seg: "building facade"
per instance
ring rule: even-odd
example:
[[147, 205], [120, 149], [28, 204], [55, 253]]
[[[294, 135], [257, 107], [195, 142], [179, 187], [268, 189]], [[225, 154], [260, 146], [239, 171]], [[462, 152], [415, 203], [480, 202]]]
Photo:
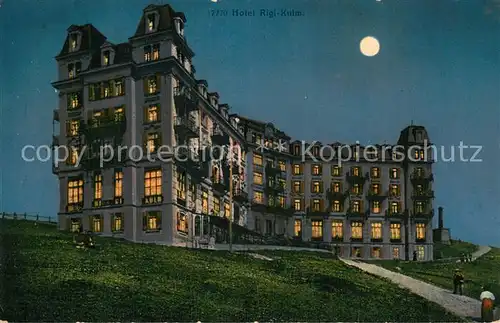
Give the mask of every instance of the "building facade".
[[[218, 93], [209, 91], [207, 81], [196, 79], [192, 59], [194, 55], [184, 36], [185, 15], [167, 5], [150, 5], [144, 9], [135, 34], [124, 43], [113, 44], [92, 25], [71, 26], [60, 54], [56, 58], [60, 79], [52, 84], [59, 94], [59, 107], [54, 112], [53, 147], [61, 153], [61, 147], [69, 147], [67, 158], [52, 168], [58, 177], [60, 189], [59, 226], [65, 230], [87, 230], [139, 242], [146, 241], [173, 244], [213, 234], [211, 225], [214, 216], [232, 220], [236, 225], [261, 234], [334, 247], [340, 255], [367, 258], [411, 258], [414, 252], [419, 259], [432, 259], [432, 181], [432, 158], [424, 153], [425, 142], [430, 141], [424, 127], [410, 126], [402, 130], [397, 146], [377, 146], [367, 159], [363, 146], [349, 146], [356, 154], [346, 159], [339, 143], [328, 145], [295, 141], [271, 124], [229, 113], [230, 106], [220, 103]], [[398, 154], [404, 158], [393, 158]]]

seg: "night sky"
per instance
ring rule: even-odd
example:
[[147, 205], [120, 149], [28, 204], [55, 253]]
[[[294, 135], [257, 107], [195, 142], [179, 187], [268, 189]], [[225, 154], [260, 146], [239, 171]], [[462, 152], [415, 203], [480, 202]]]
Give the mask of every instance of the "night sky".
[[[482, 145], [481, 162], [440, 162], [435, 165], [435, 207], [444, 206], [446, 223], [454, 237], [478, 243], [500, 245], [499, 178], [497, 169], [500, 160], [499, 131], [500, 79], [500, 1], [464, 0], [364, 0], [252, 1], [220, 0], [219, 4], [204, 0], [178, 0], [168, 2], [178, 11], [183, 11], [187, 18], [186, 32], [188, 43], [196, 54], [194, 61], [198, 78], [208, 80], [209, 90], [219, 92], [222, 101], [232, 106], [232, 111], [253, 118], [270, 121], [295, 139], [316, 140], [326, 143], [338, 141], [346, 143], [396, 143], [400, 131], [412, 122], [426, 127], [433, 143], [443, 146], [448, 157], [453, 144]], [[56, 80], [56, 57], [62, 46], [70, 24], [93, 23], [112, 43], [124, 42], [134, 33], [144, 7], [153, 1], [137, 0], [91, 0], [79, 1], [57, 0], [0, 0], [0, 149], [1, 177], [0, 210], [11, 212], [38, 212], [42, 215], [56, 215], [58, 203], [58, 186], [49, 162], [22, 162], [21, 150], [24, 145], [50, 145], [52, 130], [52, 110], [57, 108], [57, 95], [49, 83]], [[300, 17], [232, 17], [232, 9], [292, 9], [305, 13]], [[380, 54], [366, 58], [359, 51], [359, 40], [368, 35], [376, 37], [381, 43]], [[210, 9], [228, 9], [228, 17], [212, 16]], [[473, 150], [465, 150], [465, 157], [470, 158]]]

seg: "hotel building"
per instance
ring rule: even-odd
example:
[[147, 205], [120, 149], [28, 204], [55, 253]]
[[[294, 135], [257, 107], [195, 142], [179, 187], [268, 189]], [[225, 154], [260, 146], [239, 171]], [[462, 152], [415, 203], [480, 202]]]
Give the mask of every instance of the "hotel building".
[[[70, 27], [61, 52], [57, 56], [58, 80], [52, 84], [59, 94], [59, 108], [54, 111], [53, 147], [70, 147], [66, 161], [52, 166], [60, 185], [59, 224], [61, 230], [90, 230], [96, 233], [121, 237], [132, 241], [171, 244], [190, 242], [195, 237], [206, 237], [214, 233], [214, 226], [227, 230], [227, 219], [232, 219], [237, 233], [274, 237], [331, 247], [344, 256], [371, 258], [411, 258], [415, 251], [419, 259], [432, 259], [432, 162], [423, 152], [423, 146], [428, 137], [424, 127], [410, 126], [401, 131], [398, 144], [404, 147], [418, 145], [422, 147], [413, 151], [415, 159], [393, 160], [397, 148], [383, 145], [370, 152], [372, 159], [364, 159], [363, 147], [355, 147], [360, 155], [339, 165], [337, 159], [318, 160], [321, 144], [315, 143], [310, 147], [290, 138], [271, 124], [231, 114], [229, 105], [221, 102], [217, 92], [209, 91], [208, 82], [196, 78], [192, 52], [184, 35], [185, 16], [168, 5], [151, 5], [145, 8], [134, 35], [126, 43], [113, 44], [91, 24]], [[305, 150], [310, 150], [313, 154], [304, 160]], [[225, 152], [211, 148], [225, 146]], [[226, 158], [232, 148], [234, 158]], [[327, 147], [340, 147], [338, 142]]]

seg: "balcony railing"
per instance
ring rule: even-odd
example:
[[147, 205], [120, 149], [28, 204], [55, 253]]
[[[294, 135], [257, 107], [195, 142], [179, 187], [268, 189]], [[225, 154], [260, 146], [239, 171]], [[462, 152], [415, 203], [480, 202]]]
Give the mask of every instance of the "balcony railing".
[[378, 191], [371, 190], [367, 193], [366, 197], [368, 200], [375, 201], [381, 201], [385, 200], [388, 196], [389, 192], [388, 191], [384, 193], [382, 191], [378, 190]]
[[404, 212], [401, 210], [386, 210], [385, 215], [387, 217], [404, 217]]
[[218, 127], [215, 127], [212, 132], [211, 137], [212, 137], [212, 141], [215, 145], [222, 146], [229, 145], [229, 137], [225, 132], [224, 134], [223, 130]]
[[364, 175], [360, 172], [356, 174], [349, 172], [347, 172], [346, 175], [346, 180], [351, 184], [364, 184], [369, 178], [369, 174], [368, 172]]
[[285, 187], [283, 184], [277, 183], [269, 183], [265, 186], [264, 191], [268, 194], [275, 195], [275, 194], [284, 192], [285, 191]]
[[410, 180], [415, 184], [422, 184], [434, 181], [434, 177], [433, 174], [426, 175], [418, 172], [413, 172], [410, 176]]
[[418, 217], [431, 218], [434, 216], [434, 209], [429, 209], [431, 210], [413, 210], [412, 214], [414, 217]]
[[219, 193], [221, 194], [225, 194], [226, 190], [227, 192], [228, 187], [223, 181], [222, 179], [218, 177], [212, 176], [211, 179], [212, 183], [212, 187], [214, 191]]
[[177, 134], [181, 137], [188, 138], [196, 138], [200, 136], [199, 127], [194, 118], [188, 116], [184, 116], [180, 117], [179, 116], [174, 119], [174, 129]]
[[142, 204], [147, 205], [155, 204], [159, 204], [163, 203], [163, 196], [161, 195], [150, 195], [152, 196], [147, 196], [142, 198]]
[[413, 199], [417, 200], [421, 200], [432, 199], [436, 196], [434, 196], [434, 191], [432, 190], [424, 190], [422, 191], [414, 191], [412, 195]]
[[78, 202], [76, 203], [68, 203], [66, 207], [66, 212], [70, 213], [73, 212], [81, 212], [83, 208], [83, 202]]
[[233, 190], [233, 198], [238, 202], [243, 203], [248, 201], [248, 193], [242, 189], [240, 188], [236, 188], [234, 189]]
[[327, 190], [327, 198], [331, 201], [337, 200], [341, 202], [342, 203], [349, 195], [349, 190], [343, 191], [345, 192], [339, 191], [334, 191], [330, 188], [328, 189]]
[[271, 163], [267, 163], [265, 168], [266, 174], [266, 175], [271, 176], [275, 176], [282, 173], [281, 169], [278, 166]]

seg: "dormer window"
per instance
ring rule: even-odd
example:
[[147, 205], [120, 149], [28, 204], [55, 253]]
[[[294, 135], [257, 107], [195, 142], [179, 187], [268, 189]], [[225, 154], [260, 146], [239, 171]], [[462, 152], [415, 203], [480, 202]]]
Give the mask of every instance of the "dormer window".
[[104, 51], [103, 56], [103, 64], [104, 66], [108, 66], [110, 62], [110, 51]]
[[75, 33], [70, 35], [69, 47], [69, 51], [76, 51], [77, 47], [77, 43], [78, 35]]
[[155, 14], [148, 14], [147, 17], [147, 31], [149, 32], [151, 32], [155, 31], [156, 28], [155, 23]]

